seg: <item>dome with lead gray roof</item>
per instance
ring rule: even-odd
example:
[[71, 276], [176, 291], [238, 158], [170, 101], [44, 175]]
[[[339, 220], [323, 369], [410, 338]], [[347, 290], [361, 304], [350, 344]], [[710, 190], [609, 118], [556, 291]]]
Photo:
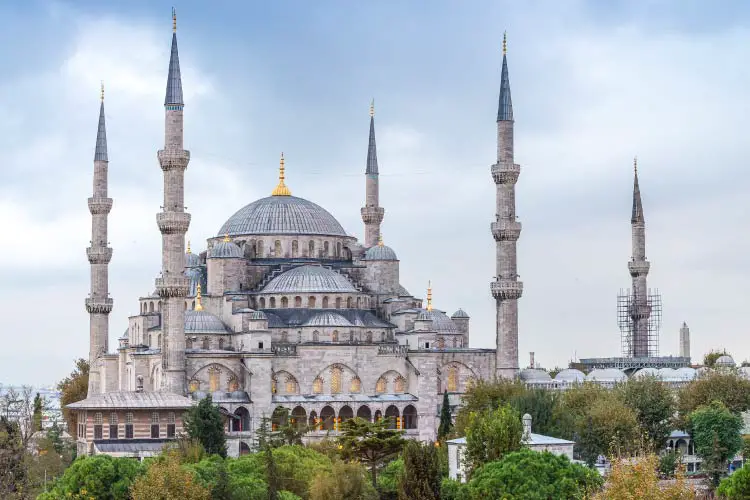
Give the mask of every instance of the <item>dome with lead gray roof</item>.
[[222, 241], [215, 244], [209, 251], [208, 258], [242, 258], [243, 256], [242, 251], [237, 245], [230, 241]]
[[292, 196], [270, 196], [248, 204], [233, 215], [227, 220], [218, 232], [218, 236], [259, 235], [297, 235], [295, 234], [334, 236], [344, 237], [348, 236], [338, 221], [328, 212], [318, 205], [305, 199]]
[[349, 320], [340, 314], [333, 312], [325, 311], [327, 312], [321, 312], [316, 314], [306, 321], [302, 326], [334, 327], [348, 327], [353, 325]]
[[218, 334], [228, 333], [228, 330], [225, 324], [216, 316], [204, 310], [197, 311], [192, 310], [190, 311], [185, 311], [185, 334], [211, 333]]
[[357, 293], [358, 291], [348, 279], [338, 272], [319, 266], [306, 265], [293, 268], [272, 279], [261, 291], [261, 293]]
[[555, 381], [568, 382], [583, 382], [586, 376], [582, 371], [575, 369], [568, 368], [560, 371], [555, 377]]
[[368, 249], [365, 254], [364, 259], [367, 260], [395, 261], [399, 260], [398, 259], [394, 250], [387, 246], [382, 244], [378, 244]]

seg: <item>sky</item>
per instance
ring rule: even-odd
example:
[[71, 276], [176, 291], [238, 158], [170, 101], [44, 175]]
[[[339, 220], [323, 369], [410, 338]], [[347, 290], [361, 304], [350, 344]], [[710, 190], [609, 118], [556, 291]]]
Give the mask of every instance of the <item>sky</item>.
[[[543, 367], [565, 366], [572, 359], [620, 354], [616, 294], [629, 286], [633, 157], [637, 155], [646, 222], [650, 285], [663, 295], [661, 354], [677, 354], [681, 322], [689, 323], [694, 360], [712, 349], [726, 349], [739, 361], [750, 358], [750, 336], [746, 333], [750, 270], [750, 179], [746, 149], [749, 114], [750, 5], [742, 1], [709, 3], [689, 0], [595, 1], [403, 1], [363, 2], [286, 0], [282, 2], [176, 2], [185, 106], [185, 145], [191, 152], [184, 195], [192, 220], [188, 236], [196, 252], [238, 208], [269, 194], [276, 183], [279, 153], [285, 152], [288, 185], [294, 195], [315, 201], [334, 215], [349, 233], [361, 238], [370, 99], [375, 99], [384, 241], [399, 255], [402, 285], [421, 298], [431, 280], [435, 307], [450, 313], [461, 307], [471, 315], [471, 347], [495, 347], [495, 303], [488, 290], [495, 271], [495, 244], [488, 227], [494, 217], [495, 193], [489, 166], [494, 162], [502, 35], [506, 30], [515, 122], [516, 160], [523, 168], [516, 188], [517, 214], [524, 227], [518, 245], [518, 268], [525, 292], [519, 303], [519, 364], [526, 367], [530, 350]], [[88, 357], [89, 319], [83, 304], [89, 290], [90, 217], [86, 201], [91, 194], [100, 81], [104, 81], [109, 156], [110, 240], [114, 253], [109, 269], [114, 309], [110, 317], [110, 350], [138, 309], [138, 297], [151, 293], [160, 268], [161, 237], [154, 220], [162, 199], [162, 175], [155, 153], [163, 144], [163, 107], [171, 34], [171, 1], [32, 1], [0, 4], [0, 133], [0, 314], [0, 384], [52, 384], [72, 371], [74, 358]]]

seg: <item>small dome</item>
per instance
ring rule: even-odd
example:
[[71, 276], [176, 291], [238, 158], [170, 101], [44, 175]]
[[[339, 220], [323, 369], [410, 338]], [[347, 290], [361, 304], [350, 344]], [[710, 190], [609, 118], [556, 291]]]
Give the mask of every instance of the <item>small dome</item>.
[[606, 369], [595, 369], [590, 372], [586, 377], [586, 381], [609, 382], [620, 382], [628, 379], [625, 373], [618, 369], [612, 368], [608, 368]]
[[228, 333], [227, 329], [223, 322], [216, 316], [204, 310], [198, 311], [193, 310], [185, 312], [185, 334], [211, 333], [215, 333], [219, 334]]
[[430, 311], [423, 309], [416, 318], [418, 320], [432, 320], [432, 329], [439, 333], [459, 333], [453, 321], [442, 311], [435, 309]]
[[416, 318], [416, 321], [431, 321], [432, 319], [430, 315], [429, 315], [427, 311], [421, 311]]
[[568, 382], [583, 382], [586, 378], [585, 374], [581, 371], [576, 369], [572, 369], [568, 368], [560, 371], [555, 377], [555, 381]]
[[697, 371], [691, 367], [682, 367], [675, 370], [676, 377], [680, 380], [685, 380], [687, 381], [695, 379], [697, 375]]
[[242, 251], [237, 245], [230, 241], [222, 241], [217, 243], [210, 249], [208, 258], [242, 258], [243, 256]]
[[378, 244], [368, 249], [365, 254], [364, 259], [367, 260], [393, 261], [397, 261], [398, 259], [394, 250], [386, 245]]
[[320, 266], [304, 265], [289, 270], [272, 279], [263, 289], [261, 293], [339, 293], [357, 293], [357, 290], [347, 278], [338, 272]]
[[520, 371], [520, 378], [522, 381], [535, 382], [548, 382], [552, 380], [549, 374], [545, 370], [528, 368]]
[[742, 366], [744, 367], [740, 367], [739, 370], [738, 369], [740, 375], [747, 379], [750, 379], [750, 367], [746, 366]]
[[463, 309], [460, 308], [455, 312], [451, 315], [452, 320], [453, 319], [467, 319], [471, 318], [469, 316]]
[[734, 367], [736, 366], [735, 362], [731, 356], [726, 354], [724, 354], [717, 359], [715, 363], [715, 367]]
[[200, 265], [200, 258], [198, 254], [195, 254], [189, 251], [185, 255], [185, 267], [196, 267]]
[[266, 320], [268, 319], [266, 314], [262, 311], [253, 311], [249, 317], [249, 319], [254, 320]]
[[670, 381], [670, 382], [678, 380], [678, 375], [675, 369], [669, 368], [660, 368], [659, 371], [659, 377], [664, 381]]
[[660, 378], [660, 372], [658, 369], [651, 367], [647, 367], [639, 370], [633, 375], [634, 378], [638, 378], [653, 377]]

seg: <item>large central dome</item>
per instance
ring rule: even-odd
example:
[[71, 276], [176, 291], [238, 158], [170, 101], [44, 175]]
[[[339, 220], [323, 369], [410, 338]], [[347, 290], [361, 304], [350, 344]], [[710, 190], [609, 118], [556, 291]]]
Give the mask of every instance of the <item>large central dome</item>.
[[274, 234], [295, 234], [337, 236], [348, 236], [343, 228], [331, 214], [318, 205], [305, 199], [292, 196], [271, 196], [260, 199], [245, 206], [228, 219], [221, 228], [217, 236], [263, 235]]

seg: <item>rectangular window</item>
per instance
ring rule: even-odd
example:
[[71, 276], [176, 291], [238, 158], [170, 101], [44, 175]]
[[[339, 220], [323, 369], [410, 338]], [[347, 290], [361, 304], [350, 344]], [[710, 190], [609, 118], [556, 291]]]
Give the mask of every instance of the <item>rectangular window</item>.
[[134, 435], [134, 431], [133, 424], [125, 424], [125, 438], [128, 439], [133, 439]]
[[103, 429], [103, 425], [95, 424], [94, 427], [94, 438], [95, 440], [100, 439], [102, 439]]
[[109, 439], [118, 439], [118, 425], [110, 425], [109, 428]]
[[157, 439], [161, 436], [159, 436], [160, 432], [160, 428], [159, 424], [152, 424], [151, 427], [151, 438], [153, 439]]
[[175, 436], [175, 428], [176, 428], [175, 424], [167, 424], [167, 438], [174, 438]]

